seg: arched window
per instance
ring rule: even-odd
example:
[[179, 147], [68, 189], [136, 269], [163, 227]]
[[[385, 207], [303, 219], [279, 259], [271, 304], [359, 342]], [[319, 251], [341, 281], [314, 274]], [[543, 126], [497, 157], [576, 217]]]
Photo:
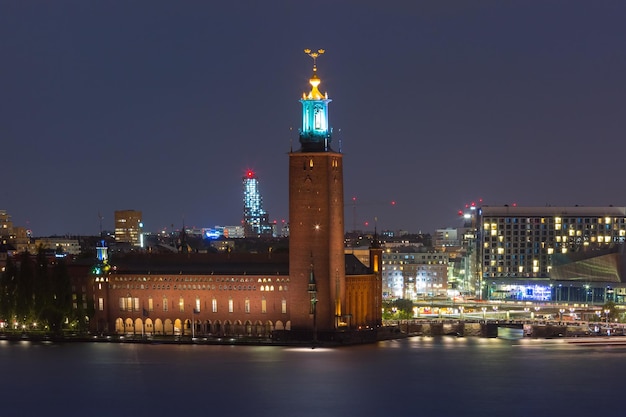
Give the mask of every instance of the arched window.
[[319, 130], [323, 129], [323, 111], [321, 107], [317, 105], [314, 109], [314, 129]]

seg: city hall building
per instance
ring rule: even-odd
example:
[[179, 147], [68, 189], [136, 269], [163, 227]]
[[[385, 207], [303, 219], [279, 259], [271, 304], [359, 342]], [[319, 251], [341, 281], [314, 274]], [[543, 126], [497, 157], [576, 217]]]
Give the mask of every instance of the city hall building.
[[246, 336], [268, 336], [280, 330], [300, 337], [315, 335], [334, 337], [340, 332], [377, 328], [382, 322], [382, 299], [381, 277], [382, 251], [376, 242], [371, 246], [369, 267], [365, 267], [355, 256], [344, 254], [343, 155], [332, 148], [332, 130], [329, 124], [328, 106], [331, 100], [319, 90], [320, 81], [315, 61], [324, 51], [304, 50], [314, 61], [309, 93], [302, 94], [302, 126], [299, 132], [300, 150], [289, 152], [289, 205], [290, 239], [288, 254], [193, 254], [183, 253], [168, 255], [141, 253], [107, 259], [104, 246], [99, 249], [100, 263], [94, 268], [92, 284], [95, 313], [90, 325], [92, 331], [124, 334]]
[[626, 207], [553, 207], [483, 206], [478, 211], [478, 263], [481, 267], [481, 296], [486, 299], [597, 303], [612, 301], [624, 301], [626, 294], [626, 266], [624, 254], [626, 235]]

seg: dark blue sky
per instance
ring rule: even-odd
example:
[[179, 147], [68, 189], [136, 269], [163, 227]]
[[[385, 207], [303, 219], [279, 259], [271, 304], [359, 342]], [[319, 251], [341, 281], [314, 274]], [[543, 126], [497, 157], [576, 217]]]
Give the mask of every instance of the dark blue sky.
[[626, 2], [622, 1], [368, 1], [119, 1], [7, 0], [0, 3], [0, 136], [3, 185], [0, 189], [0, 208], [10, 212], [16, 225], [28, 226], [37, 235], [98, 233], [100, 211], [105, 229], [112, 229], [114, 209], [142, 209], [147, 231], [182, 224], [201, 227], [239, 223], [243, 211], [241, 177], [249, 167], [258, 173], [267, 212], [277, 221], [288, 217], [288, 156], [291, 141], [296, 148], [301, 96], [311, 72], [311, 61], [302, 48], [327, 49], [318, 64], [322, 90], [330, 95], [330, 122], [343, 145], [346, 202], [357, 196], [356, 222], [351, 207], [346, 208], [347, 229], [378, 217], [378, 227], [430, 232], [437, 228], [458, 225], [457, 209], [480, 196], [486, 204], [553, 205], [626, 205], [623, 188], [626, 120]]

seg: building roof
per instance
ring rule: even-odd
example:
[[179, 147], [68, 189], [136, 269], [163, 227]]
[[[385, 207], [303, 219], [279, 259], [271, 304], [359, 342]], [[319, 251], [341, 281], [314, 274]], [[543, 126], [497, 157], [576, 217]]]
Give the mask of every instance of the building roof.
[[482, 206], [480, 208], [483, 217], [490, 216], [562, 216], [566, 217], [581, 216], [596, 216], [600, 217], [609, 216], [626, 216], [626, 207], [620, 207], [608, 206], [604, 207], [590, 206], [575, 206], [571, 207], [557, 206], [531, 207], [509, 206]]
[[354, 254], [345, 254], [345, 259], [346, 275], [363, 275], [371, 273], [370, 269], [363, 264]]
[[[289, 275], [289, 253], [257, 254], [214, 254], [210, 253], [204, 254], [158, 254], [132, 253], [130, 254], [113, 256], [110, 260], [114, 273], [125, 274], [162, 274], [166, 275], [181, 274], [191, 274], [204, 275], [208, 274], [221, 275]], [[361, 275], [370, 273], [369, 269], [352, 254], [345, 255], [346, 275]]]
[[194, 274], [203, 275], [207, 274], [224, 275], [288, 275], [289, 271], [288, 264], [288, 254], [209, 254], [145, 254], [141, 254], [130, 254], [112, 257], [110, 262], [115, 272], [123, 274]]

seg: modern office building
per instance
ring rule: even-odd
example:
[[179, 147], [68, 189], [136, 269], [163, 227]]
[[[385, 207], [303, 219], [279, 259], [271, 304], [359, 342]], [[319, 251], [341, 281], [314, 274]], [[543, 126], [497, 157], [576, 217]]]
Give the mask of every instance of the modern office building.
[[403, 252], [395, 251], [389, 248], [383, 251], [382, 277], [383, 285], [383, 294], [386, 298], [423, 299], [430, 297], [447, 297], [448, 285], [448, 277], [449, 257], [446, 252]]
[[450, 247], [456, 247], [461, 246], [461, 241], [463, 230], [455, 228], [446, 228], [444, 229], [437, 229], [434, 234], [433, 241], [434, 246], [439, 250], [444, 250]]
[[24, 227], [16, 226], [14, 225], [10, 215], [4, 210], [0, 210], [0, 244], [7, 245], [13, 248], [17, 253], [26, 252], [24, 251], [35, 252], [37, 248], [32, 244], [31, 231]]
[[211, 228], [204, 228], [200, 231], [204, 239], [217, 239], [222, 237], [229, 239], [236, 239], [245, 238], [244, 227], [240, 225], [236, 226], [223, 226], [217, 225]]
[[134, 246], [143, 246], [143, 241], [142, 230], [143, 226], [142, 219], [142, 212], [134, 210], [122, 210], [114, 212], [115, 229], [114, 233], [116, 242], [121, 243], [127, 243]]
[[14, 238], [13, 223], [9, 214], [4, 210], [0, 210], [0, 235], [1, 243], [7, 243]]
[[263, 208], [263, 200], [259, 188], [259, 181], [255, 172], [249, 169], [242, 178], [244, 191], [243, 196], [244, 207], [243, 208], [243, 222], [245, 237], [268, 237], [273, 235], [273, 229], [268, 219], [268, 214]]
[[461, 226], [454, 229], [441, 229], [436, 231], [434, 240], [437, 250], [444, 250], [449, 256], [448, 285], [451, 295], [467, 299], [475, 298], [479, 290], [481, 282], [481, 264], [478, 258], [477, 227], [478, 208], [475, 203], [467, 204], [464, 210], [459, 211]]
[[81, 248], [80, 243], [78, 239], [74, 239], [53, 237], [49, 237], [47, 238], [41, 238], [35, 239], [35, 247], [57, 252], [73, 256], [77, 256], [81, 253]]
[[625, 294], [626, 266], [624, 255], [624, 243], [626, 239], [626, 207], [528, 207], [506, 206], [499, 207], [483, 206], [478, 210], [478, 251], [481, 268], [481, 293], [484, 298], [547, 301], [603, 302], [623, 299]]

